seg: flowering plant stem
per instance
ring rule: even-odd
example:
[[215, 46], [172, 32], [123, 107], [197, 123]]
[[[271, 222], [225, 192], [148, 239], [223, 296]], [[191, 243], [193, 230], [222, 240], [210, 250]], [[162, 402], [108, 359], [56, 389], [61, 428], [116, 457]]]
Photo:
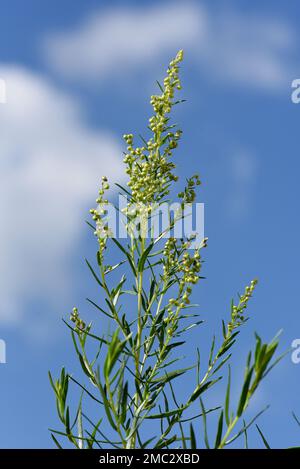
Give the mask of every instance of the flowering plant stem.
[[[196, 244], [193, 235], [176, 238], [173, 233], [176, 223], [185, 217], [185, 205], [190, 205], [196, 200], [196, 189], [200, 184], [199, 175], [191, 176], [176, 197], [178, 209], [167, 212], [167, 226], [157, 232], [152, 223], [154, 214], [172, 199], [178, 178], [174, 173], [175, 167], [172, 157], [183, 132], [170, 123], [170, 114], [174, 106], [180, 102], [175, 100], [175, 91], [181, 89], [178, 69], [184, 53], [180, 50], [170, 64], [163, 85], [159, 85], [161, 94], [150, 97], [154, 113], [148, 123], [152, 135], [139, 146], [135, 146], [133, 134], [123, 135], [127, 145], [124, 160], [128, 181], [126, 187], [118, 186], [127, 198], [127, 204], [122, 213], [126, 218], [126, 227], [129, 243], [110, 232], [105, 212], [108, 202], [104, 197], [109, 187], [108, 179], [103, 176], [96, 209], [91, 210], [93, 221], [92, 227], [98, 240], [97, 267], [87, 264], [101, 292], [100, 303], [88, 300], [110, 322], [110, 332], [100, 336], [97, 326], [84, 322], [77, 308], [73, 309], [70, 319], [66, 324], [71, 331], [74, 348], [86, 382], [81, 382], [63, 369], [59, 378], [55, 380], [49, 375], [55, 395], [59, 420], [63, 426], [63, 430], [50, 430], [56, 446], [62, 448], [61, 438], [65, 437], [75, 448], [170, 448], [174, 447], [191, 448], [201, 447], [202, 436], [205, 447], [209, 448], [208, 420], [211, 414], [219, 413], [213, 448], [223, 448], [245, 434], [255, 420], [246, 423], [243, 416], [257, 388], [276, 362], [271, 363], [278, 344], [277, 338], [265, 345], [257, 335], [254, 354], [250, 353], [246, 362], [245, 375], [236, 411], [230, 412], [231, 369], [230, 364], [232, 350], [241, 328], [248, 319], [246, 311], [257, 282], [253, 280], [236, 303], [232, 302], [229, 320], [222, 322], [222, 338], [220, 346], [216, 350], [216, 337], [213, 338], [206, 368], [200, 361], [200, 351], [193, 366], [176, 367], [181, 358], [177, 353], [185, 344], [184, 336], [203, 322], [198, 313], [190, 314], [190, 308], [197, 306], [190, 303], [193, 287], [201, 280], [202, 257], [201, 253], [208, 243], [206, 237]], [[228, 367], [228, 381], [224, 401], [206, 410], [204, 403], [205, 396], [222, 378], [226, 363]], [[185, 378], [185, 387], [180, 394], [174, 386], [174, 380], [187, 376], [192, 370], [196, 371], [195, 385]], [[107, 264], [109, 249], [120, 254], [119, 262], [114, 265]], [[80, 392], [76, 409], [74, 403], [76, 388]], [[232, 436], [242, 417], [244, 425]], [[94, 417], [87, 416], [86, 408]], [[197, 412], [197, 402], [202, 412]]]

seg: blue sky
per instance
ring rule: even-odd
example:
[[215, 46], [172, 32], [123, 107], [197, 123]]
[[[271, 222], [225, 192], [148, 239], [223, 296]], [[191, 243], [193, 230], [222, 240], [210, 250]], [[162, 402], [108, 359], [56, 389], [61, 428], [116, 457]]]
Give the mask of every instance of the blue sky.
[[[299, 2], [269, 1], [190, 1], [90, 1], [66, 0], [50, 2], [7, 0], [1, 2], [0, 29], [0, 75], [7, 83], [7, 104], [0, 104], [0, 209], [1, 213], [0, 314], [0, 337], [7, 343], [7, 365], [0, 365], [1, 394], [0, 405], [0, 447], [52, 447], [47, 428], [56, 424], [53, 397], [48, 383], [47, 369], [57, 372], [63, 364], [75, 370], [74, 357], [70, 339], [60, 319], [76, 304], [91, 318], [96, 313], [85, 307], [84, 297], [98, 294], [84, 263], [85, 256], [93, 259], [96, 243], [84, 222], [94, 201], [100, 178], [104, 173], [116, 180], [122, 179], [122, 133], [143, 133], [150, 110], [147, 97], [155, 91], [155, 80], [161, 78], [169, 60], [180, 47], [186, 51], [182, 72], [184, 104], [176, 110], [176, 118], [184, 132], [181, 148], [176, 155], [178, 174], [183, 177], [198, 171], [203, 183], [199, 197], [205, 204], [206, 234], [209, 238], [204, 274], [207, 278], [197, 289], [195, 296], [206, 324], [190, 340], [188, 351], [192, 354], [197, 344], [206, 349], [209, 337], [228, 313], [230, 301], [255, 276], [260, 280], [251, 308], [251, 319], [242, 333], [236, 356], [236, 380], [238, 384], [249, 346], [253, 343], [253, 332], [257, 331], [267, 340], [282, 328], [281, 351], [289, 348], [293, 339], [300, 337], [299, 306], [299, 237], [298, 202], [300, 197], [298, 143], [300, 107], [291, 102], [291, 81], [300, 77]], [[272, 406], [261, 419], [260, 425], [274, 447], [299, 444], [300, 432], [291, 416], [291, 410], [300, 413], [298, 394], [300, 366], [294, 365], [288, 356], [266, 381], [253, 403], [253, 413], [268, 404]], [[250, 440], [254, 446], [259, 442], [254, 432]]]

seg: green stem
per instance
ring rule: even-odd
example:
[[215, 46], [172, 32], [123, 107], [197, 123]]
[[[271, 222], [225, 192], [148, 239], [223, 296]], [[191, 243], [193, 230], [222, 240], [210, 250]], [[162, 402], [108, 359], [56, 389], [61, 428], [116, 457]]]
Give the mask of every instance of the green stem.
[[109, 397], [110, 406], [112, 410], [115, 420], [117, 431], [121, 439], [124, 448], [126, 445], [126, 441], [123, 436], [123, 435], [119, 421], [119, 416], [115, 408], [113, 397], [110, 386], [109, 377], [108, 378], [106, 381], [107, 392]]
[[223, 448], [226, 444], [227, 440], [231, 433], [237, 423], [239, 419], [237, 416], [236, 416], [232, 422], [230, 423], [224, 436], [217, 449], [223, 449]]
[[[142, 336], [142, 303], [143, 281], [143, 271], [138, 273], [137, 278], [137, 334], [135, 350], [135, 366], [136, 386], [139, 386], [140, 370], [140, 352]], [[136, 425], [137, 417], [136, 412], [139, 406], [140, 401], [139, 397], [139, 393], [136, 391], [134, 399], [134, 418], [133, 425]], [[131, 438], [130, 447], [132, 449], [134, 449], [136, 445], [136, 432], [134, 432]], [[145, 241], [143, 237], [141, 239], [141, 253], [145, 252], [144, 251]]]

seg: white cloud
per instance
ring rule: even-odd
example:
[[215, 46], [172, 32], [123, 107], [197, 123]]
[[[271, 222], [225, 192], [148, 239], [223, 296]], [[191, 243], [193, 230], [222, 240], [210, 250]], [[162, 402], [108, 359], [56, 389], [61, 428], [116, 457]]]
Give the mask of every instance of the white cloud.
[[145, 8], [117, 8], [93, 13], [71, 31], [51, 34], [45, 41], [44, 48], [46, 58], [55, 70], [74, 80], [105, 79], [113, 74], [122, 78], [124, 73], [149, 65], [163, 53], [168, 52], [171, 56], [178, 48], [186, 48], [188, 53], [192, 55], [192, 62], [198, 64], [198, 72], [214, 79], [219, 82], [224, 80], [256, 86], [266, 89], [277, 89], [288, 79], [291, 66], [288, 56], [294, 41], [294, 32], [283, 22], [267, 17], [252, 16], [223, 9], [215, 12], [201, 4], [189, 0], [183, 3], [173, 2], [164, 3], [158, 6]]
[[138, 67], [154, 59], [163, 52], [177, 49], [184, 46], [191, 46], [193, 42], [199, 39], [199, 27], [204, 19], [201, 10], [191, 5], [187, 6], [177, 4], [176, 6], [169, 4], [147, 9], [128, 9], [123, 8], [108, 10], [104, 12], [96, 12], [88, 17], [74, 31], [58, 33], [46, 39], [46, 55], [54, 67], [65, 75], [80, 79], [99, 78], [105, 77], [113, 73], [118, 73], [121, 79], [123, 74], [127, 69]]
[[248, 150], [239, 148], [232, 152], [232, 153], [228, 160], [229, 164], [229, 170], [230, 174], [229, 176], [230, 188], [227, 203], [227, 213], [234, 218], [239, 220], [245, 217], [252, 208], [251, 199], [253, 196], [253, 191], [258, 169], [258, 164], [257, 159], [253, 153]]
[[16, 66], [0, 66], [0, 76], [6, 78], [7, 90], [7, 104], [0, 105], [0, 207], [1, 219], [0, 242], [0, 323], [22, 323], [28, 302], [41, 300], [51, 309], [60, 309], [62, 298], [68, 296], [71, 276], [69, 258], [81, 236], [83, 224], [82, 216], [84, 207], [95, 198], [101, 175], [106, 174], [120, 180], [121, 168], [121, 149], [112, 136], [108, 134], [89, 130], [82, 121], [80, 108], [74, 100], [60, 92], [49, 82], [27, 70]]
[[219, 81], [226, 80], [251, 86], [255, 86], [270, 90], [278, 89], [287, 83], [292, 65], [289, 54], [293, 47], [294, 33], [288, 25], [271, 17], [262, 17], [255, 15], [243, 14], [225, 10], [216, 16], [210, 15], [207, 25], [207, 33], [205, 41], [199, 46], [200, 52], [200, 61], [204, 68], [207, 67], [209, 71]]

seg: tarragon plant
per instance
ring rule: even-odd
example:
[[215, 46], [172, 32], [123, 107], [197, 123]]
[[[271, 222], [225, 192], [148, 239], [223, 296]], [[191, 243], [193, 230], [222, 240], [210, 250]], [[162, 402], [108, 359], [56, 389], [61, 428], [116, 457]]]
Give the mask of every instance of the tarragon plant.
[[[200, 184], [199, 175], [188, 178], [185, 187], [175, 196], [178, 177], [174, 174], [175, 165], [172, 157], [182, 133], [169, 119], [174, 105], [180, 102], [175, 97], [176, 91], [181, 89], [179, 66], [184, 54], [180, 50], [169, 66], [163, 84], [159, 84], [160, 94], [150, 97], [154, 115], [149, 119], [149, 137], [141, 140], [141, 146], [136, 146], [133, 134], [123, 135], [127, 146], [124, 159], [125, 170], [128, 180], [126, 187], [118, 186], [128, 201], [121, 214], [126, 217], [127, 240], [119, 238], [109, 229], [105, 208], [108, 201], [104, 198], [110, 183], [103, 176], [96, 209], [91, 210], [93, 222], [89, 223], [98, 239], [97, 267], [87, 264], [99, 288], [99, 301], [88, 300], [104, 318], [102, 330], [83, 319], [77, 308], [73, 309], [68, 325], [83, 375], [81, 379], [62, 369], [60, 377], [55, 381], [50, 374], [50, 380], [55, 393], [58, 416], [63, 428], [50, 431], [54, 441], [60, 449], [65, 436], [75, 448], [193, 448], [206, 447], [223, 448], [242, 435], [247, 438], [247, 430], [256, 419], [245, 423], [244, 414], [258, 386], [276, 362], [271, 363], [278, 344], [277, 338], [266, 344], [257, 336], [254, 352], [249, 354], [245, 364], [245, 372], [238, 402], [232, 405], [230, 397], [231, 385], [231, 352], [241, 328], [248, 319], [246, 311], [257, 282], [253, 280], [236, 302], [232, 302], [228, 320], [223, 322], [219, 344], [213, 338], [207, 363], [202, 360], [198, 349], [194, 351], [195, 363], [188, 367], [179, 366], [180, 352], [192, 328], [202, 323], [194, 303], [190, 303], [193, 288], [202, 278], [202, 250], [206, 247], [207, 239], [193, 245], [193, 235], [178, 237], [172, 236], [176, 222], [184, 217], [184, 206], [193, 204], [196, 199], [196, 189]], [[150, 222], [152, 213], [163, 205], [170, 204], [170, 200], [177, 200], [178, 211], [168, 213], [168, 227], [160, 232], [154, 231]], [[206, 395], [224, 375], [228, 383], [223, 402], [209, 408], [204, 407]], [[110, 266], [110, 253], [119, 253], [119, 262]], [[109, 332], [102, 334], [109, 321]], [[76, 387], [79, 392], [77, 405], [76, 400]], [[93, 353], [93, 344], [97, 350]]]

